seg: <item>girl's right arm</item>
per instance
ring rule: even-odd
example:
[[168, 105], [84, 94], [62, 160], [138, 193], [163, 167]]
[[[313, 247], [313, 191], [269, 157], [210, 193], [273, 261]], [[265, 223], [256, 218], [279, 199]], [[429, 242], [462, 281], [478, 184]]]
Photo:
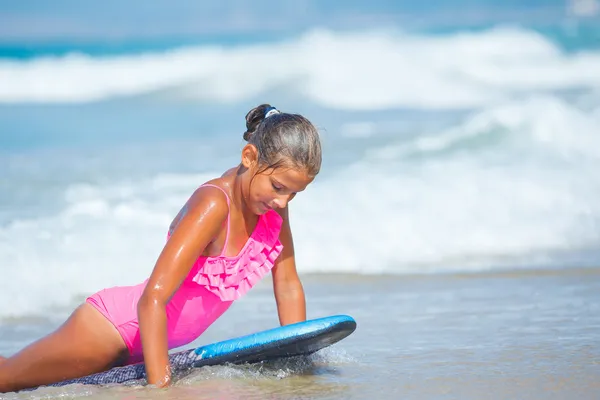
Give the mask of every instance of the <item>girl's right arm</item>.
[[158, 259], [144, 291], [138, 303], [137, 309], [142, 346], [148, 384], [164, 387], [170, 383], [171, 375], [168, 354], [167, 325], [166, 306], [172, 296], [177, 290], [197, 259], [203, 252], [205, 248], [215, 237], [223, 225], [228, 213], [228, 207], [224, 194], [213, 188], [199, 188], [188, 202], [187, 211], [180, 219]]

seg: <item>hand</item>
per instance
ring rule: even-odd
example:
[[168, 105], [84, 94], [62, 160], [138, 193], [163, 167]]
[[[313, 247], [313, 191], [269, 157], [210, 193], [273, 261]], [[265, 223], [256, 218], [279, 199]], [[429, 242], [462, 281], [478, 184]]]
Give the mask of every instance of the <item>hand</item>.
[[171, 369], [169, 364], [165, 368], [165, 373], [163, 377], [159, 379], [156, 383], [151, 383], [151, 379], [149, 379], [149, 386], [159, 388], [164, 388], [170, 386], [171, 380]]

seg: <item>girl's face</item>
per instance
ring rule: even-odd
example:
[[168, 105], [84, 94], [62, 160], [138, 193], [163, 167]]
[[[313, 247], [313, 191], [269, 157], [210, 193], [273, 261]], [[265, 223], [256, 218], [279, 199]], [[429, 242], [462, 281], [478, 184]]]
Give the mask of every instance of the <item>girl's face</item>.
[[305, 171], [293, 169], [288, 167], [281, 167], [283, 168], [270, 169], [255, 175], [250, 183], [249, 192], [247, 203], [250, 209], [258, 215], [263, 214], [271, 209], [283, 209], [295, 196], [299, 192], [303, 191], [312, 182], [313, 178], [307, 176]]
[[248, 184], [245, 191], [244, 198], [249, 209], [253, 212], [258, 215], [264, 214], [271, 209], [280, 209], [285, 208], [290, 201], [294, 198], [296, 194], [304, 190], [314, 179], [314, 177], [308, 176], [305, 170], [286, 167], [271, 168], [257, 173], [261, 168], [252, 163], [247, 166], [243, 159], [243, 163], [248, 169]]

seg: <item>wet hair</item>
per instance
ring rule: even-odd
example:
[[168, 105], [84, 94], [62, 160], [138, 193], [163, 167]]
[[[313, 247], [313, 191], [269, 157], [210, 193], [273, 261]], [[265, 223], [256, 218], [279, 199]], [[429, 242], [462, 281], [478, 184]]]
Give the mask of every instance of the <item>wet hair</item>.
[[[243, 135], [244, 140], [255, 146], [258, 152], [258, 162], [265, 170], [284, 166], [299, 169], [304, 169], [309, 176], [316, 176], [320, 171], [322, 155], [319, 134], [314, 125], [302, 115], [279, 112], [269, 104], [262, 104], [249, 111], [246, 116], [246, 131]], [[268, 113], [269, 117], [265, 118]]]

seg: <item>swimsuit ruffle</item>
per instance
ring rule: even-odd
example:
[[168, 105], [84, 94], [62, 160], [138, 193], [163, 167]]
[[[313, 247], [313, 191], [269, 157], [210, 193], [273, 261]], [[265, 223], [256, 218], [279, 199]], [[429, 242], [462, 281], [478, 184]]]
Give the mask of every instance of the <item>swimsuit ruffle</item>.
[[271, 271], [284, 246], [279, 242], [279, 235], [282, 223], [281, 217], [275, 211], [271, 210], [265, 214], [261, 216], [253, 233], [244, 247], [237, 256], [201, 257], [196, 263], [197, 272], [193, 275], [191, 280], [197, 283], [216, 295], [223, 301], [234, 301], [246, 294], [255, 284]]

